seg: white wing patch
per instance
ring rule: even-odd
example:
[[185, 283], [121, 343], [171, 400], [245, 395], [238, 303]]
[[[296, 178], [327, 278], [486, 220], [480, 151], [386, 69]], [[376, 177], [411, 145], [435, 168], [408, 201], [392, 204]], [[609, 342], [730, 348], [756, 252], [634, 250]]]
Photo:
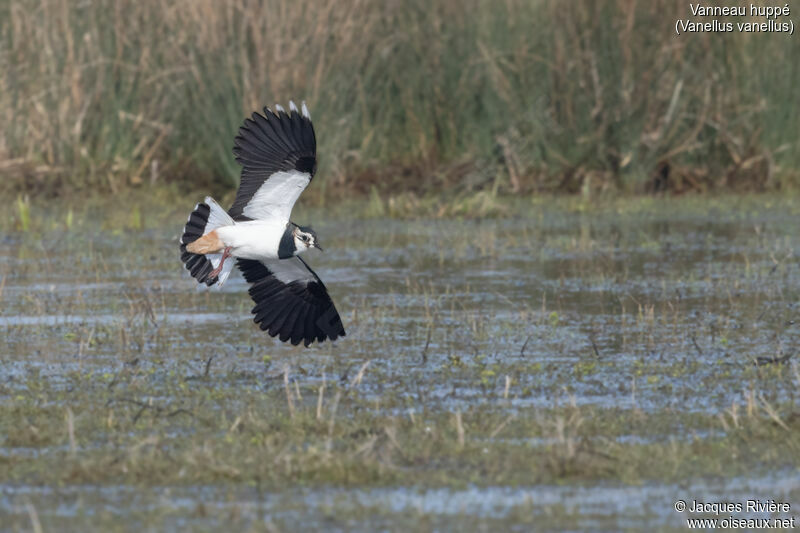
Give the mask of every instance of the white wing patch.
[[306, 172], [300, 172], [296, 170], [275, 172], [262, 184], [241, 212], [247, 217], [257, 220], [278, 219], [282, 221], [288, 221], [294, 204], [311, 180], [311, 175]]

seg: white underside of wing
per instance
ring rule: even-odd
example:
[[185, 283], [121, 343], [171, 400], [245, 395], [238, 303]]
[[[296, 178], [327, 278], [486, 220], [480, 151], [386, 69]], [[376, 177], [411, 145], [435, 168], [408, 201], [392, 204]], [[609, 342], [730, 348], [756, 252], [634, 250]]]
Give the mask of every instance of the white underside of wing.
[[288, 284], [294, 281], [304, 281], [309, 282], [315, 279], [312, 273], [306, 267], [300, 259], [296, 257], [292, 257], [287, 259], [263, 262], [272, 273], [276, 279], [285, 284]]
[[297, 199], [310, 182], [311, 176], [308, 172], [290, 171], [280, 171], [272, 174], [256, 192], [244, 208], [242, 213], [247, 217], [258, 220], [273, 219], [288, 221], [293, 207]]

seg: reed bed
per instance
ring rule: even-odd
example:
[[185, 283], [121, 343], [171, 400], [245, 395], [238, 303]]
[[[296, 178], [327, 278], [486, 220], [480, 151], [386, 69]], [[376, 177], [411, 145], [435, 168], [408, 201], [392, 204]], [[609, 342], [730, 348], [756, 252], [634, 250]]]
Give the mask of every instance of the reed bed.
[[705, 33], [674, 35], [674, 20], [693, 18], [685, 1], [585, 0], [565, 3], [551, 0], [368, 2], [364, 0], [178, 0], [166, 4], [153, 0], [132, 1], [8, 0], [0, 4], [0, 117], [7, 126], [0, 133], [0, 173], [2, 190], [54, 193], [91, 190], [113, 193], [127, 187], [199, 180], [226, 190], [234, 186], [239, 172], [231, 153], [232, 137], [244, 116], [266, 104], [306, 99], [317, 123], [323, 186], [310, 194], [319, 202], [333, 194], [404, 192], [418, 195], [447, 189], [521, 193], [605, 189], [616, 191], [761, 190], [794, 185], [798, 177], [798, 38], [785, 34]]

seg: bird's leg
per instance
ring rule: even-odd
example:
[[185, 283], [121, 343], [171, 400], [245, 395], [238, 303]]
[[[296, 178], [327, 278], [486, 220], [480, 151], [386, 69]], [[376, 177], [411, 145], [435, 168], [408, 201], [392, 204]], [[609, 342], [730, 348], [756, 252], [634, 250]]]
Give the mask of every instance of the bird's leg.
[[230, 257], [231, 247], [225, 247], [220, 261], [218, 266], [209, 273], [208, 279], [213, 279], [214, 277], [218, 277], [222, 270], [225, 260]]

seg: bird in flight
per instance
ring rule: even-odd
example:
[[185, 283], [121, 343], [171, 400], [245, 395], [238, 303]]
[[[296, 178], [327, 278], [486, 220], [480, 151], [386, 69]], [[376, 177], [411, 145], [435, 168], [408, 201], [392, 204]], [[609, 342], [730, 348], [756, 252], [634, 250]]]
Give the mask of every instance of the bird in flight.
[[297, 225], [289, 220], [293, 206], [316, 172], [316, 139], [309, 112], [303, 101], [300, 111], [291, 101], [288, 112], [278, 104], [273, 111], [265, 107], [262, 114], [255, 111], [239, 129], [233, 150], [236, 159], [242, 166], [240, 185], [233, 204], [227, 212], [209, 196], [197, 205], [189, 217], [180, 241], [181, 261], [198, 283], [223, 285], [233, 267], [233, 261], [250, 285], [249, 294], [255, 303], [252, 312], [260, 329], [293, 344], [332, 341], [345, 334], [340, 317], [322, 281], [299, 255], [312, 248], [323, 250], [312, 227]]

